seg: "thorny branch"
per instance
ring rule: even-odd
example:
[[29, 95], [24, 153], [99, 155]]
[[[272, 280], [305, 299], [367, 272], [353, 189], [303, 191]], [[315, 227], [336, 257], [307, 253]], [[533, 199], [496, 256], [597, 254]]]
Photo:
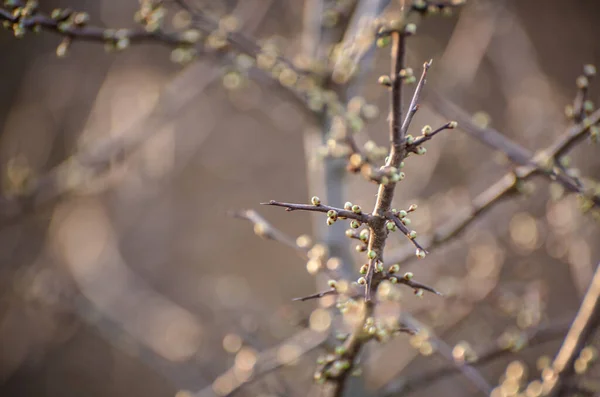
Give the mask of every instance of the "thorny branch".
[[[415, 114], [431, 61], [426, 63], [406, 114], [402, 107], [402, 91], [404, 80], [408, 73], [405, 64], [406, 38], [414, 33], [414, 25], [402, 22], [402, 26], [385, 31], [393, 39], [392, 50], [391, 75], [388, 76], [390, 89], [390, 144], [388, 161], [382, 169], [375, 171], [369, 158], [361, 154], [351, 134], [345, 138], [353, 153], [361, 157], [357, 168], [368, 167], [368, 177], [379, 184], [377, 199], [373, 212], [367, 215], [359, 210], [331, 207], [313, 200], [312, 205], [287, 203], [272, 201], [263, 204], [284, 207], [288, 211], [300, 210], [327, 213], [329, 222], [347, 218], [367, 225], [369, 230], [363, 314], [355, 329], [337, 351], [334, 359], [323, 364], [316, 380], [327, 382], [332, 396], [339, 396], [364, 344], [374, 336], [364, 330], [373, 328], [374, 301], [373, 295], [382, 280], [395, 280], [416, 290], [425, 290], [438, 294], [434, 289], [405, 277], [397, 279], [383, 269], [385, 242], [395, 226], [417, 247], [417, 257], [424, 257], [428, 249], [446, 241], [457, 235], [477, 216], [511, 193], [517, 192], [519, 182], [535, 175], [542, 175], [558, 182], [568, 190], [582, 195], [596, 206], [600, 205], [600, 197], [596, 194], [588, 192], [582, 184], [560, 167], [560, 157], [585, 136], [591, 127], [600, 121], [600, 110], [586, 117], [587, 85], [582, 84], [573, 105], [574, 119], [578, 124], [570, 128], [552, 145], [534, 155], [493, 129], [477, 127], [468, 115], [450, 103], [439, 98], [433, 101], [451, 116], [458, 119], [466, 132], [487, 144], [502, 151], [519, 166], [512, 172], [507, 174], [473, 201], [472, 207], [457, 216], [420, 244], [402, 220], [393, 213], [392, 204], [396, 183], [400, 180], [398, 170], [409, 153], [423, 154], [421, 145], [443, 130], [457, 127], [453, 121], [435, 130], [424, 128], [422, 136], [415, 139], [406, 135]], [[198, 37], [188, 32], [164, 33], [157, 24], [143, 29], [127, 29], [113, 30], [87, 26], [88, 14], [61, 9], [49, 16], [38, 12], [36, 2], [9, 1], [10, 11], [0, 7], [0, 19], [19, 37], [29, 30], [47, 30], [64, 37], [62, 49], [66, 49], [73, 39], [108, 43], [121, 50], [131, 43], [152, 41], [174, 46], [190, 47], [198, 43]], [[598, 321], [599, 273], [598, 269], [575, 321], [554, 364], [557, 380], [552, 391], [559, 394], [561, 376], [567, 377], [575, 356]], [[293, 248], [306, 258], [307, 250], [273, 228], [252, 210], [235, 214], [254, 223], [257, 234], [283, 243]], [[264, 50], [251, 40], [235, 32], [222, 32], [221, 38], [227, 44], [214, 49], [224, 49], [228, 44], [255, 59]], [[210, 34], [218, 30], [218, 24], [182, 0], [176, 0], [178, 4], [192, 15], [195, 28]], [[456, 2], [436, 2], [416, 1], [407, 9], [425, 13], [428, 6], [451, 7]], [[310, 75], [278, 55], [273, 55], [274, 63], [278, 62], [299, 75]], [[470, 370], [465, 375], [485, 390], [486, 384], [479, 374]], [[336, 287], [329, 290], [299, 299], [304, 300], [338, 293]], [[409, 257], [403, 254], [399, 259], [393, 255], [385, 262], [401, 262]], [[262, 372], [256, 372], [255, 377], [274, 369], [278, 366], [272, 365]]]

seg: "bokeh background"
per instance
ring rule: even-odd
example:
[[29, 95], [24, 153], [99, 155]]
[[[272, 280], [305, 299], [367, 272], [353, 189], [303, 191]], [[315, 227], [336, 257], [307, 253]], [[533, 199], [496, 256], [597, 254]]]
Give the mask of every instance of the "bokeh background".
[[[230, 67], [215, 56], [201, 56], [185, 68], [170, 61], [171, 49], [158, 44], [138, 45], [119, 53], [106, 53], [101, 45], [75, 42], [65, 59], [54, 55], [61, 38], [49, 33], [29, 34], [17, 41], [8, 30], [0, 33], [0, 161], [3, 197], [9, 197], [40, 176], [49, 184], [38, 200], [20, 208], [3, 208], [0, 236], [0, 396], [130, 396], [169, 397], [182, 390], [201, 391], [233, 365], [251, 365], [258, 353], [305, 329], [318, 302], [291, 302], [292, 298], [316, 292], [315, 279], [306, 272], [305, 262], [284, 246], [255, 236], [249, 223], [227, 216], [229, 210], [255, 208], [277, 228], [293, 236], [322, 233], [324, 219], [259, 206], [266, 200], [305, 202], [313, 195], [326, 196], [310, 147], [318, 122], [274, 85], [263, 79], [243, 80], [239, 87], [226, 77]], [[600, 259], [598, 221], [580, 211], [575, 196], [559, 196], [555, 185], [535, 179], [530, 193], [504, 202], [487, 212], [451, 243], [433, 251], [424, 261], [406, 263], [404, 269], [447, 294], [445, 298], [427, 296], [420, 300], [407, 291], [401, 306], [432, 328], [450, 346], [465, 340], [479, 352], [523, 330], [552, 326], [560, 331], [549, 342], [502, 356], [480, 368], [491, 385], [499, 384], [509, 362], [521, 360], [525, 379], [540, 376], [535, 364], [541, 356], [554, 356]], [[426, 19], [409, 45], [409, 62], [416, 71], [424, 60], [434, 59], [428, 89], [442, 90], [449, 99], [532, 151], [550, 144], [568, 126], [563, 107], [572, 102], [583, 64], [600, 62], [600, 5], [595, 1], [472, 1], [452, 16]], [[436, 229], [511, 168], [504, 158], [457, 129], [440, 135], [427, 145], [427, 156], [410, 158], [395, 201], [400, 208], [417, 202], [419, 209], [413, 217], [414, 229], [423, 234]], [[290, 59], [302, 49], [304, 2], [292, 0], [196, 1], [215, 15], [237, 15], [248, 35], [275, 40]], [[448, 363], [435, 355], [422, 357], [416, 340], [401, 336], [384, 346], [372, 346], [364, 358], [364, 386], [373, 394], [392, 380], [407, 379]], [[307, 395], [317, 352], [240, 390], [237, 395]], [[87, 11], [95, 25], [132, 28], [137, 0], [41, 1], [44, 10], [67, 6]], [[375, 82], [389, 67], [388, 51], [379, 51], [354, 92], [379, 107], [381, 115], [367, 125], [366, 132], [380, 145], [387, 141], [387, 95]], [[478, 395], [459, 374], [420, 385], [413, 395]], [[599, 148], [586, 142], [573, 150], [572, 163], [585, 177], [600, 178]], [[346, 176], [345, 199], [370, 209], [377, 189], [357, 176]], [[447, 120], [428, 106], [426, 97], [414, 125], [439, 125]], [[177, 27], [187, 16], [173, 11], [168, 21]], [[598, 90], [592, 83], [591, 100], [598, 100]], [[391, 247], [407, 244], [399, 237]]]

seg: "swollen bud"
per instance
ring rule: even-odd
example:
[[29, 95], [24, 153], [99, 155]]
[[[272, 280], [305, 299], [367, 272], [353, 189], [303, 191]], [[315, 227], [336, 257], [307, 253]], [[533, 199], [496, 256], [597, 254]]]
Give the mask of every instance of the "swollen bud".
[[387, 75], [383, 75], [379, 77], [378, 82], [380, 84], [384, 86], [389, 87], [392, 85], [391, 78]]
[[316, 206], [317, 206], [321, 205], [321, 201], [319, 197], [315, 196], [313, 196], [311, 200], [311, 203]]

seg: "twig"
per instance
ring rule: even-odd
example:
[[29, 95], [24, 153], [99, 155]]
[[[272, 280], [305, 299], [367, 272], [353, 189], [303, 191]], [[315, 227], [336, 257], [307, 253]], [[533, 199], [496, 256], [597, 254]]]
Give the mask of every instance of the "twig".
[[334, 288], [328, 290], [317, 293], [310, 295], [293, 299], [293, 301], [305, 301], [314, 299], [318, 299], [326, 296], [333, 295], [337, 294], [337, 290]]
[[240, 211], [231, 211], [230, 215], [234, 217], [250, 221], [254, 226], [254, 230], [257, 235], [264, 238], [279, 242], [295, 250], [302, 258], [307, 259], [310, 247], [302, 246], [298, 245], [295, 240], [273, 226], [255, 211], [253, 210], [244, 210]]
[[338, 218], [344, 218], [353, 219], [364, 223], [368, 223], [372, 216], [364, 213], [358, 213], [340, 208], [333, 207], [321, 204], [317, 205], [303, 204], [288, 203], [272, 200], [265, 203], [261, 203], [261, 205], [266, 205], [282, 207], [286, 208], [286, 211], [293, 211], [298, 210], [316, 212], [327, 213], [331, 211], [335, 211]]
[[413, 96], [410, 103], [409, 108], [403, 123], [402, 124], [402, 128], [401, 135], [406, 136], [407, 132], [412, 120], [418, 109], [418, 102], [420, 98], [421, 92], [426, 82], [426, 76], [428, 71], [432, 64], [433, 60], [429, 60], [423, 64], [423, 69], [422, 74], [414, 92]]

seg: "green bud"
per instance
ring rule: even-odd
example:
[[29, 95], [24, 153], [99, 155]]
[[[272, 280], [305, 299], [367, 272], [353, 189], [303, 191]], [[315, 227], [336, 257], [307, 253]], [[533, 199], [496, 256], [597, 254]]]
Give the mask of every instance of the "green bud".
[[368, 264], [363, 264], [365, 265], [362, 265], [359, 271], [360, 274], [366, 274], [368, 270]]
[[405, 34], [410, 35], [414, 35], [416, 32], [416, 26], [414, 23], [410, 23], [406, 25], [405, 30]]
[[337, 211], [333, 210], [329, 210], [327, 213], [327, 216], [330, 218], [337, 218], [338, 214]]
[[361, 212], [361, 207], [358, 205], [353, 205], [352, 208], [352, 212], [357, 213], [355, 214], [360, 214]]
[[360, 222], [359, 222], [356, 220], [352, 220], [350, 226], [352, 227], [350, 228], [356, 229], [360, 227]]
[[418, 236], [417, 235], [416, 231], [412, 230], [411, 230], [408, 235], [408, 236], [410, 239], [414, 239]]
[[391, 78], [387, 75], [383, 75], [378, 78], [378, 83], [389, 88], [392, 84]]
[[365, 278], [364, 277], [360, 277], [357, 281], [359, 285], [366, 285], [367, 282]]
[[370, 259], [374, 259], [377, 255], [375, 251], [371, 250], [367, 253], [368, 258]]
[[427, 125], [425, 125], [422, 129], [421, 131], [424, 136], [429, 136], [427, 135], [431, 134], [432, 130], [431, 126]]
[[420, 155], [424, 155], [426, 152], [426, 148], [422, 146], [419, 146], [416, 151], [416, 154]]
[[414, 138], [413, 136], [409, 134], [410, 135], [406, 135], [405, 139], [406, 143], [407, 144], [409, 145], [413, 143], [414, 142]]
[[390, 277], [389, 280], [391, 284], [396, 284], [398, 283], [398, 279], [395, 277]]
[[421, 259], [425, 258], [426, 254], [422, 249], [417, 249], [416, 252], [416, 256]]
[[387, 230], [391, 231], [395, 231], [396, 230], [396, 226], [394, 222], [388, 221], [387, 220], [386, 225]]
[[456, 121], [452, 121], [448, 123], [448, 127], [449, 129], [453, 129], [457, 128], [458, 124]]
[[353, 205], [351, 202], [346, 202], [344, 205], [344, 209], [350, 211], [352, 209]]
[[349, 229], [345, 231], [345, 235], [350, 238], [354, 237], [354, 231], [351, 229]]
[[406, 272], [403, 277], [406, 280], [411, 280], [414, 276], [415, 275], [411, 272]]
[[383, 48], [390, 44], [390, 37], [388, 36], [384, 36], [386, 37], [382, 37], [378, 38], [376, 43], [379, 48]]
[[329, 226], [333, 225], [336, 221], [336, 219], [334, 218], [327, 218], [327, 221], [326, 222], [328, 226]]
[[335, 280], [331, 279], [333, 280], [328, 280], [328, 286], [331, 288], [336, 288], [337, 284], [336, 280]]
[[400, 269], [400, 268], [399, 264], [395, 264], [391, 266], [390, 267], [388, 270], [389, 273], [392, 274], [397, 273]]
[[341, 356], [346, 353], [347, 350], [345, 346], [341, 345], [335, 348], [335, 353], [340, 356]]
[[584, 75], [588, 77], [592, 77], [596, 75], [596, 69], [595, 65], [590, 64], [586, 64], [585, 66], [584, 64]]
[[315, 196], [314, 195], [311, 199], [311, 203], [316, 206], [317, 206], [321, 205], [321, 201], [319, 197]]
[[368, 229], [363, 229], [360, 233], [359, 237], [361, 241], [365, 241], [368, 240], [369, 236], [370, 233]]

